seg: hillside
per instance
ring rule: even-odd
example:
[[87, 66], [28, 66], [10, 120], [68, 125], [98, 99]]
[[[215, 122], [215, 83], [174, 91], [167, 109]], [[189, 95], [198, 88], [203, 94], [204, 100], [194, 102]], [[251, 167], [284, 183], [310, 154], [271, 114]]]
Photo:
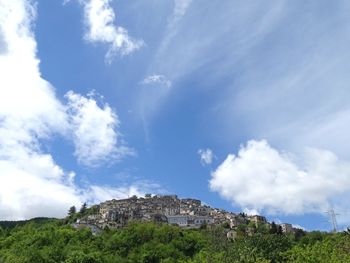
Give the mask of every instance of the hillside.
[[59, 220], [59, 219], [54, 218], [38, 217], [37, 218], [33, 218], [28, 220], [8, 221], [0, 221], [0, 227], [2, 227], [4, 229], [9, 228], [13, 228], [17, 226], [21, 226], [25, 225], [29, 223], [46, 223], [53, 222]]
[[[220, 211], [220, 217], [228, 220], [215, 221], [211, 224], [185, 226], [157, 220], [151, 217], [144, 221], [136, 217], [127, 219], [122, 226], [117, 224], [118, 217], [114, 217], [115, 221], [96, 232], [87, 221], [89, 217], [97, 219], [102, 207], [114, 207], [111, 211], [119, 211], [120, 207], [112, 204], [130, 203], [134, 205], [132, 211], [138, 211], [136, 205], [138, 198], [109, 201], [89, 208], [83, 205], [79, 211], [72, 207], [69, 211], [69, 215], [63, 219], [39, 218], [23, 221], [0, 221], [0, 263], [99, 263], [126, 262], [162, 263], [178, 262], [189, 263], [256, 262], [350, 262], [350, 231], [339, 233], [313, 232], [305, 232], [299, 229], [290, 232], [282, 231], [275, 222], [256, 221], [244, 214], [236, 214], [222, 210], [211, 208], [207, 211]], [[245, 218], [234, 226], [230, 220], [237, 216]], [[193, 209], [202, 213], [201, 204], [197, 200]], [[151, 202], [147, 201], [150, 205], [155, 200], [158, 205], [163, 199], [157, 198]], [[174, 203], [182, 203], [181, 199], [174, 199]], [[169, 204], [163, 206], [168, 212]], [[193, 204], [193, 199], [184, 199], [188, 201]], [[102, 209], [103, 213], [110, 210]], [[144, 205], [144, 200], [139, 201]]]
[[205, 227], [198, 229], [186, 229], [166, 224], [144, 223], [131, 222], [122, 229], [105, 229], [98, 235], [93, 235], [89, 228], [74, 229], [70, 224], [66, 224], [63, 220], [44, 220], [42, 221], [32, 221], [7, 229], [0, 228], [0, 262], [9, 263], [45, 263], [52, 262], [79, 263], [146, 262], [150, 263], [165, 262], [181, 262], [196, 263], [209, 262], [213, 263], [234, 262], [350, 262], [350, 235], [346, 233], [327, 233], [315, 232], [307, 233], [303, 236], [275, 234], [260, 230], [252, 234], [243, 234], [234, 240], [227, 239], [225, 226]]
[[264, 216], [260, 215], [248, 215], [242, 212], [236, 213], [222, 209], [212, 207], [201, 202], [201, 200], [190, 198], [180, 198], [176, 195], [156, 195], [146, 194], [146, 197], [134, 197], [117, 200], [109, 200], [93, 206], [88, 209], [85, 203], [77, 214], [75, 207], [71, 207], [69, 213], [68, 221], [73, 223], [74, 228], [87, 227], [97, 234], [103, 229], [107, 228], [112, 229], [123, 228], [130, 222], [147, 222], [164, 223], [190, 229], [206, 227], [225, 226], [227, 239], [235, 239], [243, 233], [250, 234], [262, 231], [274, 233], [300, 235], [304, 232], [302, 229], [294, 227], [291, 223], [282, 223], [268, 222]]

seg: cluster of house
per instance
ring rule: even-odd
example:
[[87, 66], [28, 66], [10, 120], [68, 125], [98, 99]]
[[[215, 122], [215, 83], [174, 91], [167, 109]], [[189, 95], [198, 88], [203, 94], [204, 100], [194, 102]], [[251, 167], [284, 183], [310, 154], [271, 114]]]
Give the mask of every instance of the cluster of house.
[[[116, 199], [105, 201], [99, 205], [99, 211], [97, 214], [89, 215], [77, 221], [76, 226], [82, 225], [86, 225], [93, 228], [96, 227], [102, 229], [107, 226], [110, 228], [119, 228], [125, 226], [130, 220], [145, 221], [151, 221], [162, 222], [180, 226], [180, 227], [197, 228], [205, 225], [228, 224], [230, 229], [234, 229], [240, 224], [247, 224], [252, 222], [257, 226], [260, 224], [268, 224], [265, 217], [257, 215], [249, 216], [241, 213], [237, 214], [220, 209], [213, 208], [204, 204], [200, 200], [194, 199], [181, 199], [174, 195], [154, 195], [148, 194], [143, 197], [139, 198], [135, 196], [126, 199], [116, 200]], [[280, 224], [283, 232], [288, 233], [295, 231], [291, 224]]]

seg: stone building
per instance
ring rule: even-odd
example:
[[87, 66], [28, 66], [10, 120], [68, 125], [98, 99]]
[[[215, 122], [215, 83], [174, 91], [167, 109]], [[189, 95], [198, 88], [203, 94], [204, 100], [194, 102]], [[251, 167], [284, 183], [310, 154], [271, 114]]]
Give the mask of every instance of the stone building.
[[203, 225], [207, 225], [212, 224], [214, 223], [214, 219], [212, 217], [208, 216], [202, 216], [182, 215], [172, 215], [174, 216], [169, 216], [167, 217], [168, 221], [169, 224], [176, 225], [184, 227], [199, 227]]
[[295, 232], [294, 231], [294, 229], [292, 225], [288, 223], [283, 223], [278, 226], [281, 226], [282, 232], [286, 234], [291, 233]]
[[[106, 227], [113, 228], [119, 228], [124, 226], [131, 221], [150, 221], [167, 223], [177, 225], [181, 227], [191, 227], [195, 228], [204, 225], [218, 225], [223, 224], [231, 230], [235, 229], [238, 225], [253, 222], [257, 226], [260, 224], [267, 224], [266, 218], [258, 215], [251, 216], [247, 216], [243, 214], [237, 214], [221, 209], [213, 208], [202, 204], [200, 200], [187, 198], [182, 200], [175, 195], [154, 195], [148, 194], [143, 198], [134, 197], [118, 200], [114, 199], [103, 202], [97, 206], [99, 208], [98, 213], [84, 217], [76, 224], [82, 224], [96, 226], [102, 229]], [[289, 224], [281, 224], [282, 229], [285, 233], [289, 233], [293, 227]]]
[[247, 217], [249, 221], [255, 223], [255, 224], [257, 228], [259, 224], [266, 224], [267, 222], [266, 218], [264, 216], [256, 215], [252, 215]]

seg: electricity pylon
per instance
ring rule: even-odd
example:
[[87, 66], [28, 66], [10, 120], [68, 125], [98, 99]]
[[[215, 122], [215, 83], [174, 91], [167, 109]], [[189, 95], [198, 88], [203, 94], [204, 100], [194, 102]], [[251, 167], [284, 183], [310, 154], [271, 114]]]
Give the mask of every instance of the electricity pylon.
[[332, 224], [333, 230], [331, 231], [336, 232], [337, 232], [338, 227], [336, 217], [338, 214], [335, 213], [333, 207], [331, 206], [327, 212], [328, 215], [330, 219], [330, 223]]

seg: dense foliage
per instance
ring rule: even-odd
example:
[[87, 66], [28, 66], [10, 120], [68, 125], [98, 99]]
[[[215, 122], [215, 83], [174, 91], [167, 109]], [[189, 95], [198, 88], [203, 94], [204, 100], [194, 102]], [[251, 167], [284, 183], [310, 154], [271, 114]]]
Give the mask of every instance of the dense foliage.
[[225, 226], [213, 227], [204, 227], [200, 229], [182, 229], [178, 227], [164, 224], [144, 223], [131, 223], [123, 229], [113, 230], [105, 229], [101, 234], [93, 235], [89, 228], [75, 229], [64, 220], [34, 220], [17, 226], [13, 224], [0, 226], [0, 262], [9, 263], [52, 263], [56, 262], [75, 263], [146, 262], [161, 262], [165, 263], [176, 262], [198, 263], [207, 262], [307, 262], [350, 262], [350, 236], [347, 232], [334, 234], [317, 232], [308, 233], [304, 236], [284, 235], [278, 232], [272, 233], [263, 229], [257, 229], [255, 233], [246, 234], [242, 233], [233, 241], [227, 239]]

